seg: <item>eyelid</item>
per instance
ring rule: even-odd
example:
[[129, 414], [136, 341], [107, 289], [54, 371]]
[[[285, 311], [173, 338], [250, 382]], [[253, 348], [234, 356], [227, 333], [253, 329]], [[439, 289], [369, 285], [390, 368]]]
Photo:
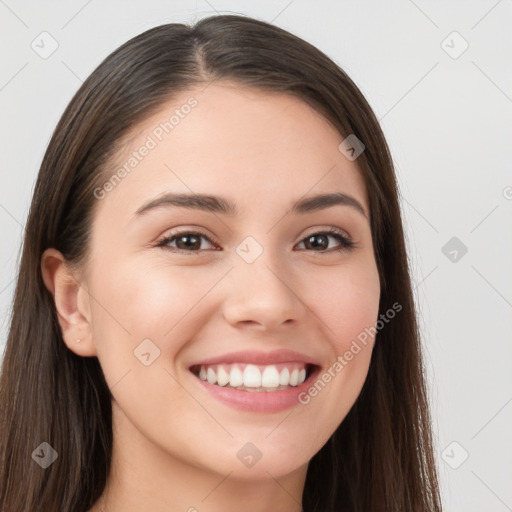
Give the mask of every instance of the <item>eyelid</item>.
[[306, 234], [302, 237], [301, 241], [305, 238], [312, 235], [321, 233], [330, 234], [337, 234], [342, 235], [346, 238], [352, 241], [352, 237], [344, 230], [343, 229], [332, 226], [326, 226], [328, 227], [323, 227], [317, 228], [319, 227], [312, 228], [312, 231]]
[[208, 239], [218, 245], [220, 245], [220, 242], [217, 237], [210, 232], [204, 228], [198, 226], [190, 225], [185, 225], [185, 226], [173, 229], [158, 237], [157, 244], [163, 240], [180, 235], [185, 234], [194, 234], [202, 236]]

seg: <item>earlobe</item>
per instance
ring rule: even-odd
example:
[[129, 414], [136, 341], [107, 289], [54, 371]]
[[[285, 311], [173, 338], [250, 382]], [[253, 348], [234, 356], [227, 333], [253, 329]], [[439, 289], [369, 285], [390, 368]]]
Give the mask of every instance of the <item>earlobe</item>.
[[90, 309], [87, 305], [88, 301], [80, 300], [84, 296], [88, 296], [87, 291], [79, 281], [61, 253], [55, 249], [49, 248], [43, 254], [41, 260], [41, 272], [46, 287], [52, 295], [63, 339], [69, 349], [81, 356], [93, 356], [97, 355], [92, 336], [92, 327]]

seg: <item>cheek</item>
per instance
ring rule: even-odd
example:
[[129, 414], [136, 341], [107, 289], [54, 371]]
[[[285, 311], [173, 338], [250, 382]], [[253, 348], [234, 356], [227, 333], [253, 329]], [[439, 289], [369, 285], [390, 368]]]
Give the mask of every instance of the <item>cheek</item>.
[[380, 283], [376, 267], [373, 263], [363, 264], [357, 263], [329, 270], [330, 274], [318, 275], [315, 281], [315, 288], [310, 290], [315, 304], [310, 306], [319, 319], [326, 339], [330, 345], [331, 359], [300, 400], [315, 424], [321, 425], [326, 439], [338, 426], [350, 410], [360, 393], [366, 379], [372, 352], [374, 331], [370, 330], [377, 322], [380, 294]]
[[138, 337], [142, 336], [161, 340], [169, 336], [169, 331], [181, 322], [186, 316], [188, 321], [190, 315], [194, 315], [195, 306], [215, 282], [211, 272], [201, 271], [196, 267], [175, 267], [152, 263], [148, 265], [133, 261], [127, 266], [117, 265], [100, 284], [104, 291], [102, 295], [106, 303], [115, 310], [117, 319], [124, 325], [129, 332]]
[[[115, 399], [129, 414], [131, 420], [158, 424], [164, 402], [168, 403], [169, 397], [179, 397], [182, 393], [180, 387], [166, 370], [175, 375], [170, 362], [184, 346], [191, 335], [194, 322], [194, 307], [211, 286], [212, 276], [205, 275], [201, 278], [192, 276], [193, 269], [174, 269], [169, 266], [146, 264], [136, 258], [128, 263], [109, 264], [105, 261], [101, 271], [96, 273], [94, 281], [91, 285], [92, 293], [97, 300], [92, 303], [94, 338], [98, 348], [98, 354], [105, 377]], [[190, 406], [188, 400], [173, 399], [173, 407], [168, 420], [179, 415]]]
[[338, 355], [346, 351], [354, 340], [362, 333], [367, 332], [368, 328], [374, 326], [378, 316], [378, 312], [380, 296], [380, 284], [377, 270], [375, 265], [356, 264], [341, 268], [323, 276], [318, 275], [315, 279], [315, 288], [313, 292], [315, 313], [322, 319], [326, 338], [330, 340], [333, 347]]

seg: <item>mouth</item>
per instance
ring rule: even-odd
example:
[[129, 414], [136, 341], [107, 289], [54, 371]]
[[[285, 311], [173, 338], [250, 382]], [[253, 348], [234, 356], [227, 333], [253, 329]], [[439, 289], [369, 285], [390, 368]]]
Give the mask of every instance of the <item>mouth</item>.
[[252, 364], [240, 362], [209, 364], [199, 364], [193, 365], [188, 369], [193, 375], [202, 381], [216, 387], [246, 392], [271, 393], [293, 389], [302, 388], [304, 384], [310, 380], [313, 375], [319, 372], [320, 366], [315, 364], [296, 361], [264, 365]]
[[251, 413], [277, 413], [304, 403], [300, 399], [323, 369], [319, 361], [308, 355], [285, 349], [279, 349], [268, 352], [249, 350], [227, 353], [213, 357], [192, 362], [188, 367], [192, 378], [203, 392], [228, 407]]

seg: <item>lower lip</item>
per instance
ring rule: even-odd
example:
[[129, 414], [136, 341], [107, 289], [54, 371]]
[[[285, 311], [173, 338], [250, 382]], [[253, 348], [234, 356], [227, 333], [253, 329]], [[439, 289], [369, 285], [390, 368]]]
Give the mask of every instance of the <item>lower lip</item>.
[[215, 398], [221, 402], [239, 410], [253, 412], [270, 413], [285, 410], [295, 405], [300, 404], [298, 396], [309, 388], [311, 382], [321, 369], [317, 367], [305, 381], [300, 385], [279, 391], [267, 392], [254, 392], [239, 390], [232, 388], [215, 385], [201, 379], [194, 374], [192, 374], [195, 380], [208, 392]]

